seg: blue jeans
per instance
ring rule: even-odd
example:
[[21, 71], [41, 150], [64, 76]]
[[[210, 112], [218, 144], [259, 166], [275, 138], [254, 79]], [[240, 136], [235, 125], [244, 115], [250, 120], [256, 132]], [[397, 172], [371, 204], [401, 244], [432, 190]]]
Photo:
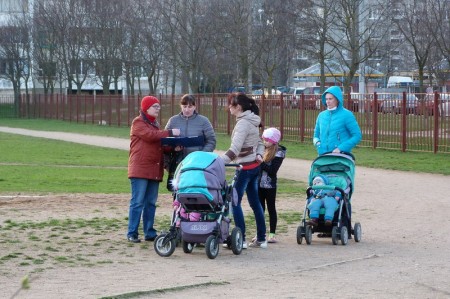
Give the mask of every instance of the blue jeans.
[[157, 181], [139, 178], [130, 178], [131, 186], [131, 197], [129, 209], [129, 219], [127, 237], [138, 237], [138, 231], [141, 215], [143, 220], [143, 227], [145, 238], [155, 238], [158, 232], [153, 228], [156, 209], [156, 203], [158, 195], [159, 182]]
[[236, 206], [233, 206], [233, 215], [234, 221], [236, 226], [240, 228], [243, 234], [245, 241], [245, 223], [243, 211], [241, 206], [241, 202], [245, 191], [246, 192], [248, 201], [254, 213], [255, 218], [256, 222], [257, 236], [258, 241], [266, 241], [266, 227], [264, 215], [264, 212], [261, 205], [258, 194], [258, 178], [260, 167], [256, 167], [256, 168], [248, 170], [241, 170], [238, 177], [237, 181], [235, 183], [235, 188], [237, 192], [238, 198], [238, 202]]
[[319, 218], [320, 208], [323, 207], [325, 208], [325, 212], [324, 219], [327, 220], [331, 220], [334, 218], [334, 214], [338, 206], [339, 205], [337, 200], [334, 197], [326, 196], [320, 199], [313, 199], [311, 202], [308, 207], [310, 212], [310, 218]]

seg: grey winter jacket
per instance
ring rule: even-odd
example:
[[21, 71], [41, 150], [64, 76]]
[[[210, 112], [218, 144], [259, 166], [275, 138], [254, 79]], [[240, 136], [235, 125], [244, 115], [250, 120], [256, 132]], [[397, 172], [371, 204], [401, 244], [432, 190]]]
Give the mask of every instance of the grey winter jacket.
[[171, 129], [178, 128], [182, 131], [180, 136], [184, 137], [199, 136], [204, 136], [205, 142], [203, 146], [193, 147], [184, 148], [183, 153], [183, 157], [187, 156], [190, 153], [196, 151], [203, 151], [210, 152], [214, 151], [216, 144], [216, 136], [213, 128], [209, 120], [205, 116], [198, 114], [196, 110], [193, 115], [189, 117], [185, 117], [181, 112], [178, 114], [171, 117], [166, 125], [165, 129]]
[[237, 121], [232, 133], [231, 140], [231, 147], [221, 156], [225, 163], [229, 163], [233, 161], [240, 164], [254, 162], [257, 154], [264, 155], [264, 145], [261, 140], [259, 133], [260, 117], [249, 110], [247, 110], [237, 117]]

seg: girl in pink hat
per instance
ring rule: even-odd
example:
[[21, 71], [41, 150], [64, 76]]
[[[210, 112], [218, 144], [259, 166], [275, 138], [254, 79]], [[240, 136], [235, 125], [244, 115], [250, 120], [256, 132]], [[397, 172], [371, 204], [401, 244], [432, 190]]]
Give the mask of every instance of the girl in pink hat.
[[269, 215], [270, 234], [269, 234], [268, 243], [276, 243], [277, 241], [275, 237], [277, 222], [277, 214], [275, 202], [276, 202], [277, 180], [277, 173], [286, 155], [286, 147], [279, 144], [281, 138], [281, 134], [279, 130], [275, 128], [269, 128], [263, 131], [262, 138], [264, 142], [265, 149], [261, 165], [259, 178], [258, 189], [259, 198], [264, 212], [267, 204], [267, 208]]

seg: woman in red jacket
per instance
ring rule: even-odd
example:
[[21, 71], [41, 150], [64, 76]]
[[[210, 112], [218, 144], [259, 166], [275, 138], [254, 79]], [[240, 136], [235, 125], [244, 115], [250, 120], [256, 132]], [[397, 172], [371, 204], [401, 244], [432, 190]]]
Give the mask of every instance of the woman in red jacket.
[[140, 115], [133, 120], [130, 133], [130, 139], [131, 137], [128, 167], [128, 177], [131, 183], [131, 197], [129, 209], [129, 219], [127, 237], [128, 241], [135, 243], [140, 243], [138, 231], [141, 216], [142, 214], [144, 235], [146, 241], [153, 241], [157, 235], [157, 231], [153, 228], [159, 184], [163, 178], [163, 150], [161, 144], [161, 138], [181, 135], [179, 129], [161, 130], [157, 118], [161, 108], [159, 100], [155, 97], [151, 96], [145, 96], [141, 102], [141, 108]]

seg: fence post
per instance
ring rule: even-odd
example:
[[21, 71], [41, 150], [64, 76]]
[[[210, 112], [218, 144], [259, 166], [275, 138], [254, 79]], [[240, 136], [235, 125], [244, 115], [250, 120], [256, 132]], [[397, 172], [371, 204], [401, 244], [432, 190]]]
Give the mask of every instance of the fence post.
[[261, 111], [260, 115], [261, 119], [261, 123], [265, 126], [264, 127], [266, 126], [265, 122], [266, 106], [266, 101], [265, 101], [266, 99], [264, 94], [262, 94], [261, 97], [261, 105], [260, 109]]
[[59, 93], [57, 94], [56, 95], [56, 101], [55, 99], [56, 105], [56, 115], [55, 119], [58, 120], [59, 118], [59, 103], [61, 94]]
[[300, 118], [299, 116], [300, 137], [300, 141], [303, 142], [304, 142], [305, 136], [305, 109], [304, 105], [305, 101], [305, 95], [302, 93], [300, 97], [300, 103], [299, 110]]
[[[127, 126], [130, 127], [131, 123], [131, 108], [130, 110], [131, 106], [131, 100], [133, 100], [133, 104], [134, 102], [134, 97], [133, 95], [127, 94], [127, 108], [128, 106], [127, 113]], [[132, 99], [130, 99], [131, 96]]]
[[174, 115], [175, 113], [175, 94], [172, 93], [171, 96], [171, 115]]
[[121, 127], [121, 107], [122, 97], [118, 95], [117, 97], [118, 109], [118, 126]]
[[217, 113], [218, 109], [217, 100], [215, 93], [213, 91], [212, 98], [212, 124], [214, 129], [216, 130], [217, 128]]
[[71, 93], [69, 100], [69, 122], [72, 122], [72, 108], [73, 96]]
[[403, 92], [401, 112], [401, 148], [402, 152], [405, 152], [406, 150], [406, 92]]
[[433, 107], [434, 111], [433, 110], [434, 122], [434, 128], [433, 133], [434, 137], [433, 148], [433, 152], [436, 154], [438, 150], [439, 140], [439, 96], [438, 92], [435, 92], [434, 97], [434, 103]]
[[[230, 135], [231, 133], [231, 116], [230, 109], [227, 109], [227, 135]], [[227, 108], [228, 108], [230, 104], [232, 99], [230, 95], [228, 96], [227, 97], [227, 102], [226, 104]]]
[[282, 137], [284, 133], [284, 116], [285, 108], [284, 104], [283, 93], [281, 93], [280, 96], [280, 121], [279, 123], [281, 135]]
[[377, 94], [378, 93], [374, 92], [374, 98], [372, 110], [373, 118], [372, 130], [373, 134], [373, 148], [375, 149], [377, 148], [378, 132], [378, 101]]

